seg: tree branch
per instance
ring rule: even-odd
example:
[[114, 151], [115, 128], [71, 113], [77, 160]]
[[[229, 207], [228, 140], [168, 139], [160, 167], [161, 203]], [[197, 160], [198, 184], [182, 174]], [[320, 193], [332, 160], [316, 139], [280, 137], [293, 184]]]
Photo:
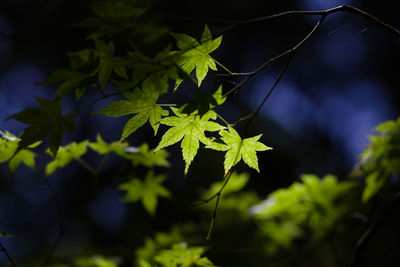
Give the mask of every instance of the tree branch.
[[272, 93], [274, 89], [279, 82], [286, 71], [291, 61], [291, 60], [295, 54], [295, 52], [294, 52], [290, 54], [285, 64], [275, 79], [275, 81], [274, 82], [261, 102], [258, 106], [252, 113], [245, 117], [249, 120], [244, 128], [244, 132], [247, 132], [247, 130], [250, 124], [257, 115], [269, 97]]
[[225, 29], [221, 30], [220, 34], [225, 33], [234, 29], [240, 26], [248, 24], [256, 23], [279, 18], [286, 17], [301, 15], [312, 16], [327, 16], [336, 13], [341, 12], [345, 12], [350, 13], [366, 18], [371, 21], [377, 25], [386, 29], [390, 31], [394, 34], [400, 36], [400, 30], [384, 22], [375, 16], [369, 13], [352, 6], [348, 5], [342, 5], [330, 9], [315, 11], [305, 11], [297, 10], [287, 11], [270, 15], [265, 16], [251, 19], [238, 21], [230, 20], [225, 21], [221, 20], [217, 24], [226, 24], [230, 26]]
[[320, 26], [324, 19], [325, 19], [326, 15], [322, 15], [313, 28], [301, 41], [291, 48], [276, 56], [267, 60], [267, 61], [252, 72], [246, 73], [233, 73], [234, 76], [238, 76], [243, 75], [247, 76], [245, 79], [229, 91], [222, 96], [225, 97], [231, 94], [232, 93], [237, 91], [254, 76], [263, 69], [270, 64], [278, 59], [287, 55], [291, 56], [291, 54], [294, 54], [305, 42], [311, 38]]
[[10, 254], [7, 250], [0, 241], [0, 250], [5, 254], [9, 261], [11, 265], [11, 266], [16, 267], [17, 267], [17, 264], [16, 263]]
[[59, 221], [59, 232], [62, 232], [63, 230], [63, 213], [57, 197], [55, 192], [52, 187], [48, 179], [48, 178], [43, 175], [44, 179], [45, 182], [51, 194], [57, 210], [58, 211]]
[[393, 213], [400, 204], [400, 192], [396, 194], [396, 195], [394, 200], [382, 214], [365, 232], [357, 242], [355, 247], [353, 253], [350, 266], [353, 267], [361, 266], [362, 260], [362, 256], [364, 252], [366, 247], [378, 230], [381, 228], [384, 223]]

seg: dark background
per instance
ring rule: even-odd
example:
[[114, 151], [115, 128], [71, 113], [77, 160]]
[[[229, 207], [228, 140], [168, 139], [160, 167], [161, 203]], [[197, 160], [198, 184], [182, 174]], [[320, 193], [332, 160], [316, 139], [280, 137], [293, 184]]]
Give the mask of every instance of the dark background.
[[[365, 149], [374, 127], [385, 120], [396, 119], [399, 114], [399, 82], [400, 38], [364, 18], [348, 13], [336, 13], [327, 18], [318, 32], [301, 48], [292, 61], [287, 72], [250, 127], [250, 136], [263, 133], [262, 142], [274, 148], [271, 152], [259, 153], [261, 174], [251, 171], [251, 186], [263, 196], [280, 187], [288, 186], [303, 173], [314, 173], [322, 176], [330, 172], [344, 178], [357, 161], [357, 155]], [[82, 20], [89, 12], [87, 1], [44, 1], [2, 0], [0, 4], [0, 49], [0, 119], [4, 118], [25, 108], [35, 106], [34, 96], [53, 98], [55, 88], [37, 84], [54, 70], [68, 65], [65, 51], [76, 51], [92, 44], [85, 40], [86, 30], [66, 26]], [[142, 242], [143, 237], [157, 230], [168, 230], [171, 223], [188, 218], [179, 211], [186, 209], [186, 200], [195, 198], [199, 184], [205, 186], [222, 176], [223, 157], [218, 153], [200, 151], [190, 169], [188, 177], [183, 178], [183, 166], [179, 145], [169, 148], [173, 168], [166, 170], [169, 175], [167, 185], [176, 196], [174, 203], [176, 208], [171, 219], [170, 203], [161, 203], [159, 217], [149, 218], [138, 205], [121, 204], [122, 193], [113, 187], [108, 187], [88, 205], [87, 211], [75, 222], [57, 249], [66, 255], [75, 253], [90, 246], [125, 249], [127, 254]], [[21, 259], [43, 253], [53, 242], [58, 230], [56, 209], [42, 177], [25, 167], [20, 167], [14, 176], [10, 175], [5, 164], [0, 167], [0, 230], [17, 236], [2, 241], [12, 254]], [[214, 33], [225, 28], [212, 22], [219, 20], [242, 20], [290, 10], [316, 10], [329, 8], [342, 4], [350, 4], [368, 12], [396, 27], [400, 27], [400, 4], [396, 1], [325, 1], [321, 0], [289, 1], [181, 1], [158, 1], [153, 9], [172, 32], [182, 32], [199, 37], [206, 22]], [[310, 31], [318, 17], [310, 16], [294, 16], [242, 26], [224, 35], [222, 45], [213, 55], [226, 66], [236, 72], [252, 71], [268, 59], [295, 45]], [[231, 123], [256, 108], [284, 64], [284, 60], [279, 60], [266, 68], [242, 88], [236, 99], [230, 99], [220, 112]], [[71, 216], [86, 200], [89, 173], [74, 163], [52, 176], [51, 181], [66, 213]], [[74, 134], [66, 136], [65, 142], [88, 139], [94, 141], [97, 133], [110, 140], [118, 140], [126, 118], [118, 119], [101, 116], [89, 117], [90, 113], [103, 107], [113, 99], [108, 99], [83, 111]], [[128, 140], [134, 147], [146, 141], [154, 147], [160, 139], [160, 134], [152, 139], [152, 130], [146, 126]], [[221, 77], [210, 74], [201, 89], [210, 92], [215, 90], [217, 84], [222, 83], [225, 89], [233, 87]], [[174, 97], [175, 102], [191, 100], [194, 86], [186, 82]], [[17, 122], [0, 120], [0, 129], [19, 134], [26, 126]], [[116, 159], [112, 159], [104, 169], [103, 180], [111, 175]], [[64, 111], [70, 111], [77, 105], [72, 97], [63, 101]], [[38, 166], [43, 166], [50, 158], [43, 155], [39, 160]], [[82, 99], [78, 105], [96, 97], [94, 92]], [[96, 165], [99, 159], [90, 154], [87, 160]], [[134, 226], [136, 236], [123, 236]], [[239, 170], [248, 169], [240, 163]], [[6, 258], [0, 254], [0, 260], [5, 262]], [[137, 234], [138, 227], [144, 230]]]

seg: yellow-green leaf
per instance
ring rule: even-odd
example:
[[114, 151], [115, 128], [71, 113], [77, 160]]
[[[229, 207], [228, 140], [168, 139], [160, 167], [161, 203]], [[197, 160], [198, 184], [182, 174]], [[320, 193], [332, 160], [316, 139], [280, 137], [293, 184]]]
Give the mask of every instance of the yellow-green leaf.
[[[181, 49], [181, 53], [179, 57], [177, 57], [177, 63], [185, 73], [190, 74], [196, 67], [196, 74], [198, 86], [200, 86], [202, 82], [208, 73], [208, 69], [217, 70], [215, 61], [209, 54], [218, 48], [222, 40], [222, 36], [218, 37], [219, 38], [213, 40], [209, 30], [206, 25], [201, 40], [201, 44], [195, 39], [189, 35], [183, 34], [172, 34], [176, 40], [178, 48]], [[177, 78], [174, 90], [178, 89], [177, 88], [183, 80]]]
[[166, 198], [170, 197], [170, 192], [164, 187], [160, 184], [165, 180], [165, 176], [161, 175], [156, 175], [150, 170], [143, 181], [139, 179], [135, 178], [127, 182], [120, 185], [119, 189], [126, 191], [126, 194], [124, 198], [124, 202], [135, 202], [140, 200], [147, 211], [152, 215], [154, 214], [157, 206], [157, 198], [162, 197]]
[[125, 100], [114, 102], [94, 114], [101, 114], [113, 117], [117, 117], [129, 114], [135, 114], [126, 124], [123, 130], [120, 140], [124, 140], [125, 139], [148, 121], [152, 127], [156, 135], [162, 116], [167, 116], [169, 112], [156, 103], [160, 94], [160, 90], [164, 88], [157, 88], [157, 83], [152, 79], [146, 79], [142, 85], [142, 89], [136, 88], [132, 93], [125, 90], [124, 89], [123, 94], [127, 100]]
[[202, 116], [200, 116], [196, 110], [189, 114], [183, 113], [179, 110], [175, 108], [171, 108], [176, 116], [167, 117], [161, 120], [161, 123], [172, 127], [163, 135], [163, 136], [161, 141], [155, 150], [156, 152], [160, 149], [174, 144], [182, 140], [181, 144], [182, 152], [185, 163], [185, 176], [187, 173], [190, 165], [198, 151], [200, 143], [207, 144], [211, 141], [205, 136], [205, 131], [217, 131], [225, 128], [225, 127], [209, 120], [215, 113], [211, 110]]
[[265, 145], [258, 141], [261, 138], [262, 134], [249, 138], [242, 139], [235, 129], [231, 127], [228, 127], [228, 131], [224, 130], [220, 131], [221, 139], [224, 143], [211, 142], [205, 147], [212, 149], [222, 151], [226, 151], [224, 164], [225, 176], [231, 168], [238, 163], [242, 159], [250, 167], [256, 169], [259, 173], [258, 160], [256, 153], [258, 151], [263, 151], [273, 149]]

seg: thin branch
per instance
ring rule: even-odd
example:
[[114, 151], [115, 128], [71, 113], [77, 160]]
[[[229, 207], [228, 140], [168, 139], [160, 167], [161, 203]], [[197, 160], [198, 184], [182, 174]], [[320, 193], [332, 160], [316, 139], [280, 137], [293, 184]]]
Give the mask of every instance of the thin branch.
[[55, 192], [50, 183], [47, 177], [44, 177], [44, 180], [51, 194], [57, 210], [58, 211], [59, 221], [59, 232], [62, 232], [63, 230], [63, 213], [59, 202]]
[[263, 99], [256, 109], [248, 116], [246, 116], [248, 120], [244, 128], [245, 133], [246, 132], [249, 126], [255, 117], [256, 117], [263, 106], [272, 93], [274, 89], [279, 82], [286, 71], [291, 61], [291, 60], [295, 54], [295, 52], [294, 52], [290, 54], [285, 64], [275, 79], [274, 83], [272, 85]]
[[7, 250], [0, 241], [0, 250], [5, 254], [9, 261], [11, 265], [11, 266], [16, 267], [17, 267], [16, 261], [15, 261]]
[[236, 21], [230, 20], [224, 22], [219, 24], [226, 24], [230, 25], [230, 26], [220, 31], [219, 34], [222, 34], [230, 31], [240, 26], [254, 23], [263, 22], [269, 20], [285, 17], [295, 16], [299, 15], [314, 16], [327, 16], [336, 13], [341, 12], [345, 12], [354, 14], [369, 19], [377, 25], [386, 29], [390, 31], [394, 34], [400, 36], [400, 31], [394, 27], [384, 22], [375, 16], [369, 13], [352, 6], [346, 5], [342, 5], [330, 9], [315, 11], [295, 11], [297, 10], [288, 11], [247, 20]]
[[217, 197], [216, 203], [215, 206], [212, 217], [208, 232], [206, 239], [208, 240], [212, 237], [211, 236], [215, 221], [216, 221], [217, 211], [219, 205], [219, 201], [221, 196], [221, 193], [219, 193]]
[[[93, 193], [79, 209], [68, 222], [58, 234], [55, 241], [54, 242], [47, 253], [42, 266], [46, 266], [49, 262], [57, 246], [68, 230], [76, 219], [79, 218], [86, 209], [89, 203], [96, 198], [98, 194], [104, 191], [108, 186], [113, 185], [113, 181], [115, 181], [117, 176], [121, 173], [118, 172], [117, 171], [111, 180], [111, 183], [106, 185]], [[104, 163], [101, 163], [100, 163], [100, 164], [97, 169], [99, 173]], [[92, 173], [94, 177], [96, 180], [96, 187], [97, 185], [97, 173], [96, 175]], [[105, 162], [107, 159], [107, 155], [103, 160], [102, 162]]]
[[110, 157], [111, 155], [111, 153], [108, 153], [108, 154], [104, 156], [102, 160], [96, 169], [96, 175], [97, 177], [100, 173], [102, 169]]
[[249, 73], [244, 73], [247, 77], [240, 83], [222, 96], [225, 97], [231, 94], [232, 93], [237, 91], [246, 83], [260, 71], [270, 64], [278, 59], [279, 59], [284, 56], [289, 55], [289, 56], [294, 53], [307, 41], [311, 38], [320, 26], [323, 21], [326, 17], [326, 15], [322, 15], [313, 28], [301, 41], [291, 48], [276, 56], [267, 60], [265, 63], [260, 66], [254, 71]]
[[[227, 24], [231, 26], [229, 26], [218, 33], [214, 33], [214, 36], [218, 36], [222, 34], [230, 31], [234, 29], [239, 26], [248, 24], [255, 23], [282, 17], [297, 15], [310, 15], [312, 16], [317, 15], [321, 16], [322, 19], [331, 14], [339, 12], [347, 12], [355, 14], [366, 18], [372, 21], [376, 24], [386, 29], [399, 36], [400, 36], [400, 31], [394, 27], [384, 22], [373, 15], [352, 6], [343, 5], [329, 9], [316, 11], [288, 11], [266, 16], [247, 20], [237, 21], [232, 20], [228, 21], [220, 20], [214, 20], [216, 24]], [[229, 92], [225, 96], [231, 93], [236, 91], [248, 81], [258, 70], [252, 72], [242, 73], [236, 73], [232, 72], [217, 61], [215, 61], [218, 65], [222, 67], [227, 72], [229, 76], [248, 76], [245, 80], [236, 86]], [[106, 94], [102, 92], [102, 96], [87, 103], [75, 109], [71, 114], [77, 113], [81, 110], [98, 102], [107, 98], [119, 95], [123, 92], [119, 91], [110, 94]], [[271, 63], [277, 59], [286, 55], [288, 51], [287, 51], [282, 54], [270, 59], [270, 62], [266, 62], [265, 66], [261, 66], [261, 70], [267, 65]], [[136, 86], [140, 84], [146, 77], [145, 77], [134, 86]], [[167, 57], [162, 60], [168, 60], [171, 58]], [[0, 35], [8, 38], [12, 36]], [[156, 63], [155, 61], [150, 60], [151, 62]], [[162, 63], [162, 61], [158, 61], [157, 63]]]
[[366, 231], [357, 242], [355, 248], [353, 252], [352, 258], [350, 266], [353, 267], [362, 266], [362, 256], [366, 247], [376, 233], [382, 226], [386, 220], [390, 218], [393, 213], [400, 204], [400, 192], [396, 194], [396, 195], [394, 200], [382, 214]]
[[94, 176], [97, 177], [98, 174], [96, 170], [88, 163], [82, 159], [81, 158], [77, 158], [76, 161], [77, 161], [86, 169]]
[[231, 124], [226, 120], [218, 113], [214, 110], [214, 112], [220, 120], [222, 120], [226, 125], [227, 126], [231, 126]]
[[229, 181], [231, 176], [233, 172], [234, 166], [229, 172], [227, 175], [224, 183], [218, 191], [213, 195], [207, 199], [203, 200], [200, 200], [199, 203], [195, 204], [194, 207], [195, 207], [206, 204], [215, 198], [222, 193], [223, 190], [226, 186]]
[[[219, 201], [221, 197], [222, 193], [224, 189], [228, 183], [232, 175], [232, 174], [235, 167], [234, 165], [229, 171], [227, 175], [224, 183], [218, 191], [213, 195], [207, 199], [203, 200], [200, 200], [199, 203], [198, 203], [193, 206], [195, 207], [206, 204], [215, 198], [216, 198], [216, 203], [214, 208], [212, 217], [206, 239], [209, 240], [211, 237], [212, 231], [216, 220], [217, 212], [219, 205]], [[237, 153], [235, 158], [235, 162], [238, 155], [239, 153]]]
[[49, 262], [52, 256], [55, 249], [59, 242], [63, 237], [69, 228], [77, 217], [77, 216], [74, 217], [70, 219], [70, 220], [65, 226], [59, 233], [55, 241], [52, 245], [48, 252], [44, 261], [43, 266], [46, 266]]
[[229, 75], [234, 76], [234, 73], [233, 73], [226, 67], [221, 63], [215, 59], [213, 57], [214, 62], [227, 72]]

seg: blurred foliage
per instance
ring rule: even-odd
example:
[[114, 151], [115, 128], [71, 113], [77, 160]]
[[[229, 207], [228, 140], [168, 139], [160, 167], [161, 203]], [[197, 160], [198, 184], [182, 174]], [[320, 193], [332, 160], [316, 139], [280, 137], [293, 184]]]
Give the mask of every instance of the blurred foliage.
[[385, 187], [392, 177], [397, 177], [400, 172], [400, 117], [395, 121], [388, 121], [383, 123], [376, 127], [377, 134], [369, 137], [371, 143], [367, 149], [360, 155], [360, 162], [357, 167], [353, 172], [353, 176], [365, 176], [365, 183], [366, 185], [362, 197], [363, 202], [366, 202], [379, 192], [383, 187]]
[[170, 192], [164, 187], [160, 184], [165, 180], [165, 176], [160, 175], [156, 175], [151, 171], [149, 171], [146, 176], [143, 182], [137, 178], [131, 179], [131, 180], [120, 185], [119, 189], [126, 191], [126, 194], [124, 198], [124, 202], [134, 202], [140, 200], [145, 208], [150, 214], [154, 215], [157, 204], [157, 197], [171, 197]]
[[335, 176], [331, 175], [327, 175], [321, 179], [314, 175], [307, 174], [301, 177], [302, 183], [297, 182], [286, 188], [276, 190], [264, 201], [250, 208], [250, 213], [259, 221], [261, 232], [274, 242], [267, 244], [269, 253], [275, 253], [278, 248], [274, 244], [287, 248], [291, 247], [294, 240], [307, 236], [311, 236], [313, 240], [320, 240], [335, 227], [343, 216], [348, 215], [350, 210], [352, 209], [349, 197], [354, 191], [355, 183], [349, 181], [339, 182]]
[[[40, 254], [32, 256], [27, 262], [41, 262], [37, 266], [113, 267], [118, 266], [159, 267], [221, 266], [344, 266], [340, 261], [324, 260], [327, 254], [333, 259], [338, 248], [329, 243], [338, 235], [346, 236], [343, 240], [354, 245], [360, 235], [348, 221], [356, 212], [368, 222], [377, 220], [374, 213], [366, 215], [371, 207], [366, 203], [392, 185], [389, 181], [399, 175], [400, 161], [399, 155], [400, 120], [386, 122], [376, 128], [378, 134], [370, 137], [371, 144], [361, 156], [361, 161], [351, 175], [365, 180], [365, 187], [357, 180], [345, 180], [329, 174], [321, 178], [312, 174], [303, 175], [298, 182], [270, 192], [266, 198], [251, 186], [250, 174], [233, 170], [242, 159], [247, 166], [260, 172], [257, 152], [272, 149], [260, 142], [262, 134], [247, 138], [247, 129], [235, 129], [241, 120], [250, 119], [258, 112], [249, 114], [233, 124], [228, 123], [215, 109], [227, 104], [233, 89], [224, 94], [221, 84], [214, 85], [211, 93], [199, 89], [212, 70], [225, 72], [235, 77], [225, 66], [210, 55], [220, 47], [223, 36], [213, 36], [206, 25], [199, 39], [180, 33], [171, 33], [176, 43], [171, 43], [166, 34], [169, 30], [160, 23], [150, 1], [126, 0], [91, 1], [90, 9], [93, 13], [73, 26], [88, 29], [86, 36], [89, 44], [77, 51], [67, 53], [69, 66], [54, 71], [41, 83], [49, 85], [58, 84], [53, 100], [36, 98], [38, 108], [29, 108], [8, 117], [29, 125], [19, 137], [7, 132], [0, 132], [0, 163], [8, 162], [10, 171], [14, 172], [22, 164], [39, 171], [42, 164], [46, 175], [54, 177], [58, 169], [66, 168], [72, 162], [78, 163], [89, 171], [96, 181], [94, 191], [100, 194], [107, 186], [119, 188], [122, 202], [141, 202], [144, 209], [136, 209], [137, 205], [125, 204], [134, 220], [125, 223], [113, 241], [117, 246], [104, 247], [108, 240], [95, 240], [77, 253], [60, 253], [52, 265], [51, 253], [78, 215], [66, 224], [54, 190], [48, 184], [59, 213], [59, 233], [43, 263]], [[121, 97], [94, 113], [112, 117], [131, 116], [125, 124], [119, 141], [104, 140], [99, 133], [95, 141], [85, 140], [62, 145], [64, 131], [73, 132], [76, 118], [81, 116], [82, 106], [62, 116], [62, 102], [74, 92], [77, 104], [84, 98], [99, 94], [88, 106], [106, 98], [117, 96]], [[199, 193], [198, 188], [186, 190], [192, 194], [189, 198], [176, 187], [176, 168], [167, 159], [169, 153], [163, 149], [178, 143], [182, 152], [185, 176], [201, 147], [225, 152], [222, 181], [216, 181], [204, 176], [203, 187], [208, 187]], [[162, 136], [152, 143], [154, 149], [144, 142], [137, 146], [130, 146], [126, 139], [145, 127], [147, 120], [156, 136], [161, 125], [169, 127]], [[182, 101], [174, 93], [184, 80], [196, 86], [196, 103], [187, 102], [163, 104], [164, 99]], [[45, 152], [53, 158], [44, 162], [38, 161], [37, 148], [48, 136], [48, 148]], [[209, 240], [205, 240], [210, 221], [215, 229]], [[84, 217], [81, 221], [93, 229], [93, 219]], [[118, 158], [108, 168], [104, 167], [111, 156]], [[162, 174], [157, 167], [172, 167], [172, 171], [164, 169]], [[312, 251], [311, 255], [299, 257], [305, 251]], [[346, 252], [339, 259], [350, 257]], [[87, 195], [87, 188], [82, 187], [83, 194]], [[201, 201], [193, 203], [198, 195]], [[181, 90], [176, 93], [189, 94]]]
[[[0, 163], [6, 162], [8, 161], [9, 170], [14, 173], [20, 164], [23, 163], [34, 170], [36, 166], [35, 161], [36, 154], [28, 149], [22, 149], [17, 152], [18, 146], [20, 139], [12, 134], [8, 132], [2, 133], [4, 132], [0, 131]], [[28, 148], [33, 148], [38, 146], [40, 143], [40, 141], [29, 146]]]

